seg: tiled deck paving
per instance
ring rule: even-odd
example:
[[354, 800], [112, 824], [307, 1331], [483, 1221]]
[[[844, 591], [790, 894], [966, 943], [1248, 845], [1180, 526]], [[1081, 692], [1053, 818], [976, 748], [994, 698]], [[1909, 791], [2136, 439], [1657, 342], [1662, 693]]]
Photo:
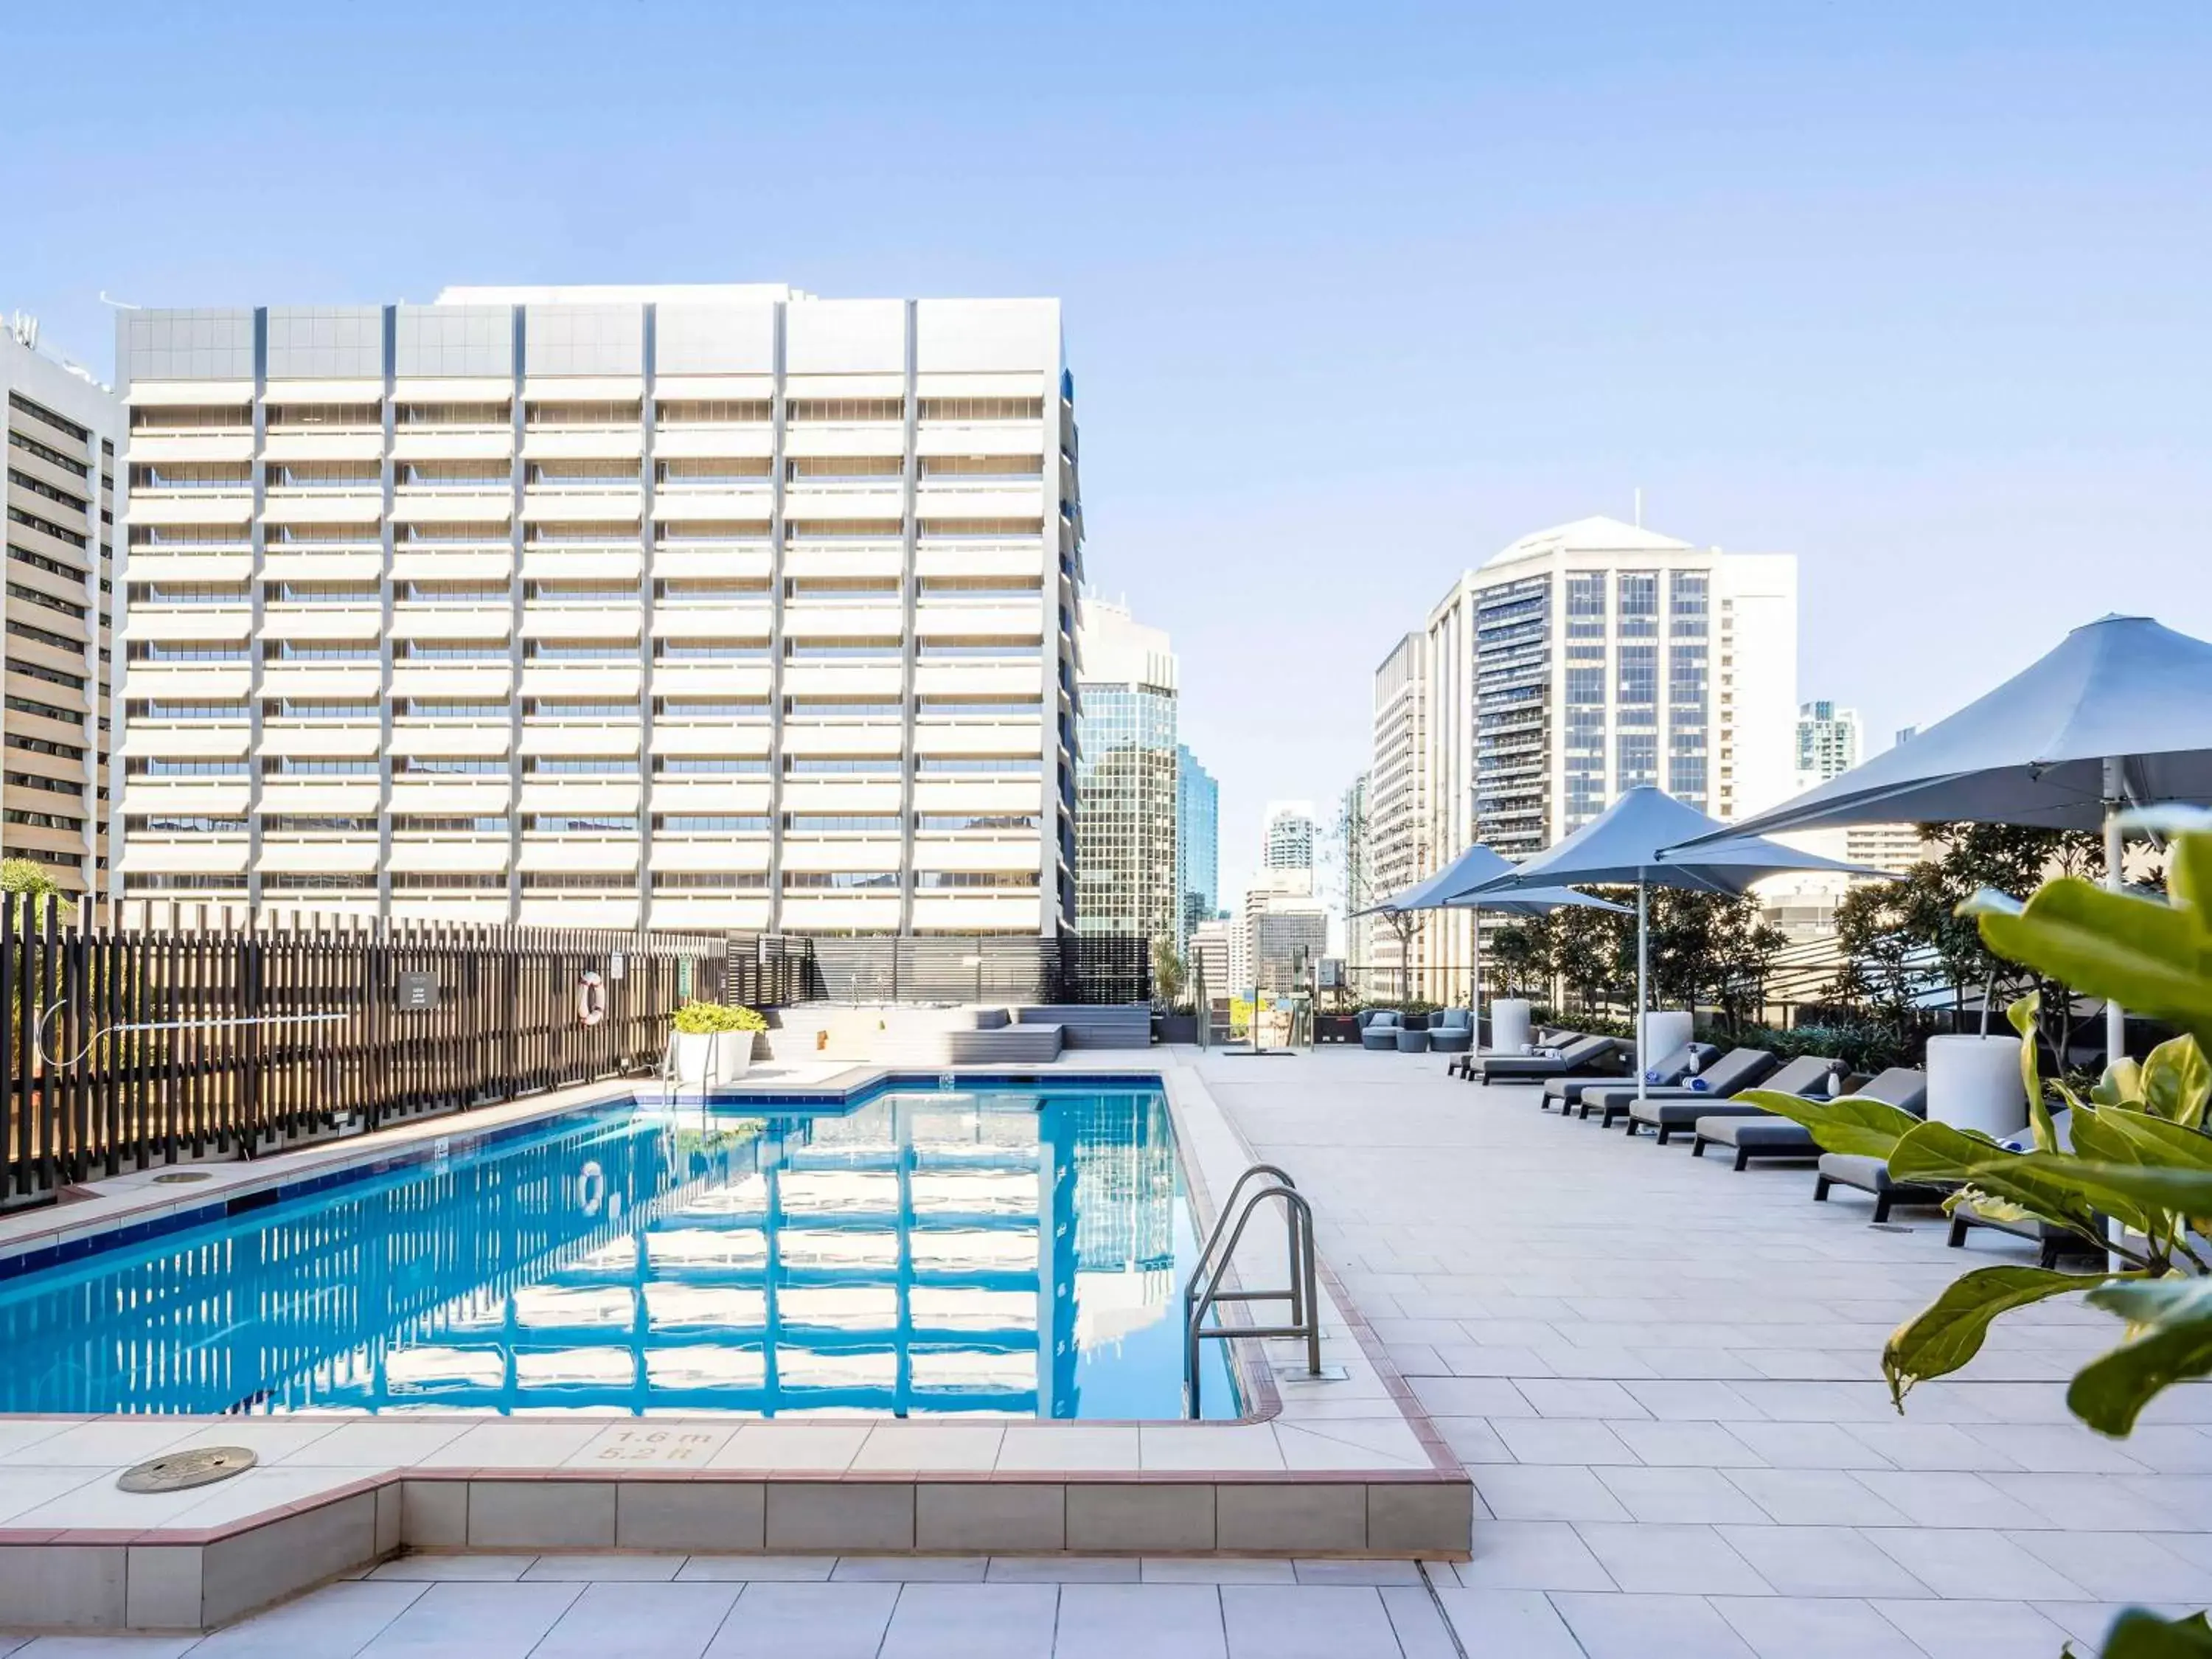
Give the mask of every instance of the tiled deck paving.
[[1692, 1655], [1784, 1659], [2050, 1656], [2100, 1638], [2116, 1603], [2197, 1607], [2212, 1601], [2212, 1387], [2172, 1390], [2127, 1443], [2105, 1441], [2073, 1420], [2063, 1404], [2064, 1379], [2118, 1334], [2108, 1316], [2066, 1304], [2010, 1315], [1963, 1379], [1922, 1387], [1902, 1419], [1892, 1409], [1875, 1362], [1885, 1335], [1968, 1264], [2029, 1258], [2027, 1248], [1981, 1231], [1966, 1252], [1947, 1250], [1936, 1212], [1899, 1210], [1893, 1231], [1872, 1229], [1863, 1194], [1811, 1203], [1809, 1169], [1782, 1164], [1746, 1171], [1539, 1110], [1535, 1089], [1458, 1083], [1432, 1058], [1325, 1049], [1309, 1058], [1200, 1060], [1198, 1071], [1261, 1156], [1281, 1161], [1317, 1202], [1323, 1253], [1476, 1481], [1474, 1553], [1443, 1597], [1468, 1652], [1622, 1659]]

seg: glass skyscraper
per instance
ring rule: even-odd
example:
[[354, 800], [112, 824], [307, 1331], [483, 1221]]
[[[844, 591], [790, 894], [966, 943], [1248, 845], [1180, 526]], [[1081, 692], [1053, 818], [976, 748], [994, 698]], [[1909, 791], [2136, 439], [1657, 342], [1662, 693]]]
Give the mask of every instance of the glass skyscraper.
[[1218, 898], [1218, 785], [1187, 746], [1178, 744], [1176, 866], [1179, 913], [1177, 951], [1187, 955], [1190, 936], [1198, 924], [1217, 915]]
[[1127, 609], [1086, 597], [1079, 625], [1080, 697], [1077, 769], [1077, 927], [1082, 933], [1132, 934], [1152, 939], [1180, 938], [1176, 823], [1177, 817], [1176, 665], [1165, 633], [1133, 622]]

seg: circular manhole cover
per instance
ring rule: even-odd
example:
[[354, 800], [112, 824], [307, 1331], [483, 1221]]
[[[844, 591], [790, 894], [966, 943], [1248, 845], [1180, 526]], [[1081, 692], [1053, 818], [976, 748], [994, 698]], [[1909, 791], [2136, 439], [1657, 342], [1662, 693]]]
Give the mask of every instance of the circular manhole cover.
[[136, 1493], [156, 1493], [185, 1490], [226, 1480], [252, 1468], [258, 1460], [252, 1449], [234, 1446], [201, 1448], [168, 1455], [143, 1462], [124, 1472], [116, 1481], [118, 1490]]
[[201, 1182], [210, 1178], [210, 1173], [205, 1171], [179, 1171], [161, 1174], [152, 1178], [155, 1184], [171, 1184]]

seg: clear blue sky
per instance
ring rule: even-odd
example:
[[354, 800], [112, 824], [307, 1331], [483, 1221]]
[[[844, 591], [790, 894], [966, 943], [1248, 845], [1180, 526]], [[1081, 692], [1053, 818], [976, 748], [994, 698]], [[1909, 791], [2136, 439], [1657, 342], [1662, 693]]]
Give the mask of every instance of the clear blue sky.
[[1527, 530], [1646, 498], [1649, 523], [1694, 541], [1802, 557], [1802, 693], [1857, 704], [1875, 733], [1939, 717], [2090, 616], [2121, 607], [2212, 635], [2212, 9], [2193, 3], [1388, 5], [575, 4], [283, 4], [14, 6], [5, 24], [0, 295], [104, 370], [112, 349], [99, 290], [143, 305], [426, 299], [447, 282], [785, 280], [827, 295], [1048, 294], [1064, 297], [1083, 428], [1090, 567], [1099, 586], [1172, 631], [1183, 661], [1183, 735], [1222, 780], [1224, 885], [1239, 886], [1269, 797], [1332, 798], [1365, 760], [1370, 669], [1461, 569]]

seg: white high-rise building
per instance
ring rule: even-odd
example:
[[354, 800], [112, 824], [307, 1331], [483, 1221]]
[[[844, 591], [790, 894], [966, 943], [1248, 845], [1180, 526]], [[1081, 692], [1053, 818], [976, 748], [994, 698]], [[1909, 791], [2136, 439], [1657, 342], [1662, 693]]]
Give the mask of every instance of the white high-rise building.
[[1802, 793], [1857, 766], [1861, 757], [1863, 727], [1857, 710], [1839, 708], [1831, 701], [1818, 700], [1800, 704], [1797, 719], [1796, 789]]
[[[1370, 904], [1406, 889], [1436, 867], [1427, 863], [1429, 796], [1426, 749], [1425, 634], [1411, 632], [1401, 638], [1376, 671], [1373, 680], [1373, 743], [1367, 802]], [[1376, 916], [1364, 921], [1364, 963], [1377, 970], [1377, 984], [1393, 984], [1406, 966], [1399, 927]]]
[[1315, 863], [1315, 806], [1310, 800], [1268, 802], [1263, 831], [1262, 868], [1271, 871], [1304, 871], [1309, 878], [1309, 890]]
[[125, 890], [451, 921], [838, 932], [1054, 933], [1073, 925], [1073, 635], [1081, 568], [1076, 421], [1054, 300], [833, 301], [772, 284], [662, 287], [450, 289], [432, 305], [126, 312], [118, 321], [118, 374], [131, 409]]
[[0, 646], [6, 700], [0, 726], [6, 750], [4, 790], [0, 790], [0, 855], [35, 860], [70, 895], [102, 894], [108, 887], [109, 853], [112, 585], [116, 456], [123, 429], [121, 404], [113, 392], [79, 368], [40, 349], [35, 320], [17, 316], [0, 333], [0, 392], [4, 392], [6, 549], [5, 630]]

